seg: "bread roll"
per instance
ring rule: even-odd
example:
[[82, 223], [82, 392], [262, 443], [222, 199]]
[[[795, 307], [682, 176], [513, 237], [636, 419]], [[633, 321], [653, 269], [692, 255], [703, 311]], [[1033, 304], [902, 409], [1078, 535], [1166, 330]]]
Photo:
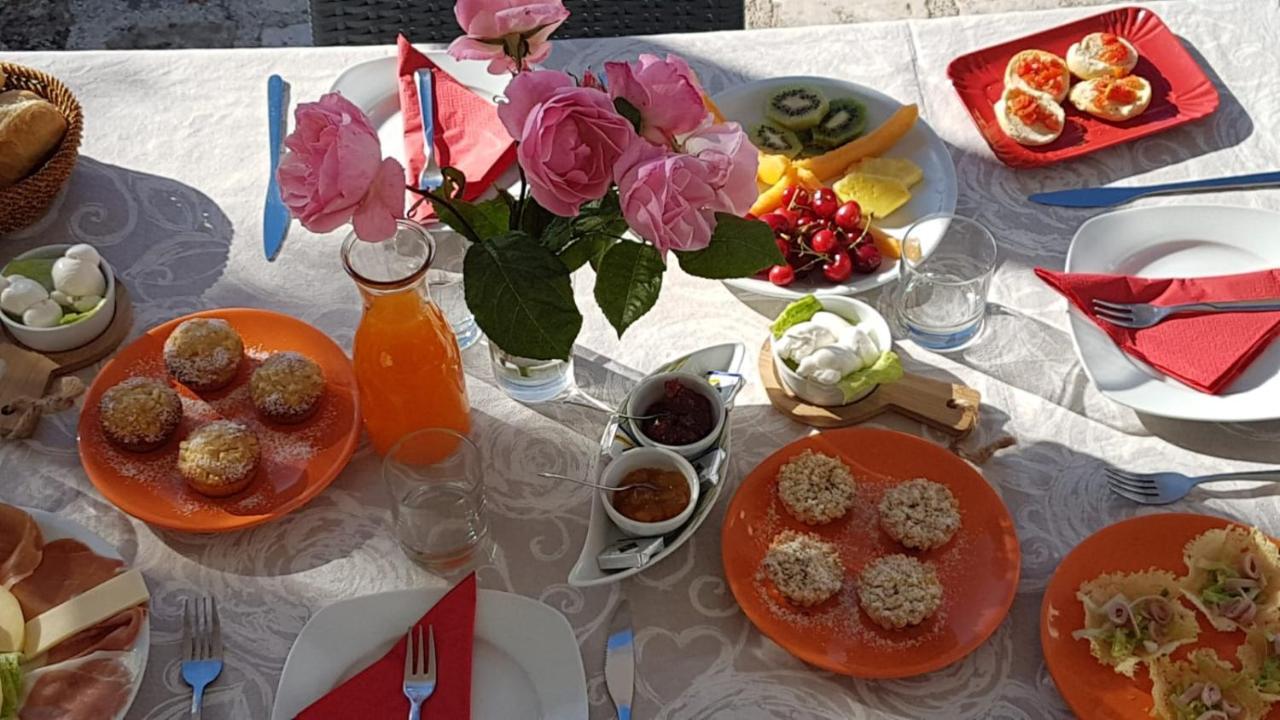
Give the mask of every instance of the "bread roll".
[[0, 188], [13, 185], [39, 168], [46, 158], [59, 144], [67, 128], [67, 120], [55, 106], [34, 93], [24, 90], [0, 91]]

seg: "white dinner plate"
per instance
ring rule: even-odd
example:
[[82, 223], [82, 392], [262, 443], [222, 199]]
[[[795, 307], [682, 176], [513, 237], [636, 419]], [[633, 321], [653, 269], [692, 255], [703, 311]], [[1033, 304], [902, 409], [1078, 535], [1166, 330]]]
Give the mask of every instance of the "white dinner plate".
[[[540, 602], [514, 594], [481, 589], [477, 592], [472, 679], [472, 717], [478, 720], [587, 720], [588, 714], [585, 673], [572, 627], [559, 612]], [[447, 591], [423, 588], [386, 592], [337, 602], [317, 612], [299, 633], [284, 666], [271, 716], [272, 720], [290, 720], [332, 689], [382, 657], [404, 638], [405, 630], [420, 619]], [[422, 715], [431, 719], [429, 700]], [[438, 663], [449, 664], [448, 657], [438, 657]]]
[[[40, 529], [45, 544], [60, 539], [72, 539], [82, 543], [95, 553], [104, 557], [125, 561], [113, 545], [89, 529], [75, 522], [38, 509], [15, 506], [27, 513], [34, 519]], [[133, 671], [133, 681], [128, 700], [119, 714], [114, 720], [120, 720], [126, 716], [140, 689], [149, 657], [150, 637], [149, 611], [144, 617], [128, 663]]]
[[[913, 222], [929, 214], [954, 212], [957, 198], [957, 181], [953, 162], [945, 145], [922, 117], [885, 156], [910, 159], [922, 169], [925, 178], [912, 188], [912, 199], [892, 214], [876, 223], [882, 230], [900, 239]], [[852, 96], [865, 103], [868, 113], [867, 131], [880, 125], [904, 104], [866, 86], [830, 78], [798, 76], [764, 79], [737, 86], [716, 94], [713, 99], [728, 120], [739, 122], [747, 130], [764, 119], [764, 104], [770, 95], [785, 86], [806, 85], [820, 90], [830, 98]], [[820, 274], [783, 288], [758, 278], [727, 279], [728, 286], [766, 296], [791, 299], [810, 293], [848, 295], [864, 292], [890, 282], [898, 276], [898, 262], [885, 260], [878, 272], [867, 275], [855, 275], [846, 283], [835, 285], [822, 281]], [[937, 235], [922, 238], [922, 252], [927, 255], [937, 243]]]
[[[1252, 208], [1206, 205], [1170, 205], [1123, 210], [1094, 217], [1078, 228], [1067, 254], [1067, 272], [1121, 274], [1155, 278], [1211, 276], [1280, 268], [1280, 213]], [[1221, 422], [1245, 422], [1280, 419], [1280, 343], [1273, 343], [1220, 395], [1212, 395], [1192, 389], [1122, 352], [1101, 329], [1073, 307], [1069, 315], [1075, 348], [1089, 378], [1107, 396], [1142, 413], [1178, 419]]]
[[[397, 159], [406, 168], [403, 118], [400, 108], [396, 57], [387, 57], [361, 63], [347, 68], [334, 82], [329, 91], [340, 93], [367, 114], [378, 133], [383, 155]], [[424, 51], [425, 55], [439, 67], [482, 98], [492, 102], [504, 93], [509, 80], [507, 75], [493, 75], [487, 72], [487, 63], [475, 61], [459, 62], [443, 51]], [[498, 186], [510, 189], [518, 180], [518, 172], [514, 165], [496, 181]]]

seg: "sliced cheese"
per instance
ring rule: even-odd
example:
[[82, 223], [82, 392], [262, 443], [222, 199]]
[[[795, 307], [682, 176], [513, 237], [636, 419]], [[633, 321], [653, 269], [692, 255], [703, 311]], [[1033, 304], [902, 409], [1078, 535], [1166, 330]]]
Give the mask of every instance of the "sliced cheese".
[[69, 637], [95, 625], [125, 610], [148, 601], [149, 593], [142, 576], [137, 570], [129, 570], [51, 609], [27, 622], [25, 628], [24, 653], [27, 659], [35, 658]]
[[25, 622], [20, 605], [16, 598], [10, 591], [0, 588], [0, 652], [14, 652], [22, 650], [24, 644]]

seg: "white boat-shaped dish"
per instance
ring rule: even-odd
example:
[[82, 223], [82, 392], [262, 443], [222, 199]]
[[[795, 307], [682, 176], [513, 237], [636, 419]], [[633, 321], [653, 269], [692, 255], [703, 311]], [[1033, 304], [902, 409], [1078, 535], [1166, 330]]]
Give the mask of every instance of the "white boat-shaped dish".
[[[78, 541], [100, 556], [127, 562], [113, 545], [91, 530], [76, 522], [39, 509], [15, 506], [29, 514], [39, 527], [45, 544], [62, 539], [70, 539]], [[103, 718], [103, 720], [121, 720], [127, 716], [141, 687], [149, 658], [150, 640], [150, 609], [144, 616], [135, 644], [124, 661], [131, 669], [133, 678], [128, 700], [119, 714], [113, 718]]]
[[[619, 570], [601, 570], [598, 563], [598, 555], [611, 544], [625, 537], [607, 516], [599, 492], [593, 496], [587, 533], [580, 555], [568, 577], [569, 584], [578, 588], [609, 584], [634, 575], [657, 564], [680, 547], [696, 532], [715, 504], [725, 485], [725, 476], [728, 472], [731, 441], [731, 412], [730, 420], [726, 421], [720, 439], [705, 454], [691, 461], [700, 474], [700, 494], [695, 512], [684, 526], [664, 537], [664, 547], [641, 566]], [[745, 355], [745, 346], [739, 342], [709, 347], [671, 361], [655, 368], [651, 374], [678, 370], [698, 375], [714, 372], [732, 375], [741, 373]], [[605, 429], [592, 473], [593, 481], [598, 482], [604, 469], [615, 456], [636, 445], [625, 425], [614, 420]], [[739, 390], [744, 380], [739, 376], [737, 380]], [[732, 401], [726, 403], [732, 411]], [[619, 406], [626, 407], [625, 399]]]

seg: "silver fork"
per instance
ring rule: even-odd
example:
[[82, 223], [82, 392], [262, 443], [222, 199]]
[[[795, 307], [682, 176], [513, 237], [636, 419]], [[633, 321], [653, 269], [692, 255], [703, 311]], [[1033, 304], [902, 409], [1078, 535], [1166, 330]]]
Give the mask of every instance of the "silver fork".
[[417, 83], [420, 114], [422, 118], [422, 132], [424, 144], [424, 163], [418, 179], [418, 187], [422, 190], [435, 190], [443, 184], [443, 176], [438, 163], [433, 163], [434, 155], [434, 114], [433, 75], [430, 69], [424, 68], [414, 72]]
[[183, 608], [183, 628], [182, 643], [184, 660], [181, 665], [181, 677], [192, 687], [192, 700], [190, 715], [191, 720], [200, 720], [202, 713], [203, 694], [207, 686], [219, 676], [223, 668], [223, 651], [219, 618], [215, 600], [211, 597], [201, 597], [191, 601], [184, 599]]
[[433, 626], [429, 626], [427, 643], [425, 649], [420, 625], [417, 629], [415, 642], [413, 626], [406, 634], [406, 652], [403, 691], [411, 703], [409, 720], [420, 720], [422, 703], [433, 694], [436, 684], [436, 657]]
[[1094, 299], [1092, 303], [1093, 311], [1099, 318], [1117, 326], [1129, 328], [1146, 328], [1156, 325], [1171, 315], [1191, 313], [1253, 312], [1275, 311], [1280, 310], [1280, 299], [1272, 299], [1237, 301], [1195, 303], [1161, 306], [1144, 303], [1118, 303]]
[[1246, 472], [1225, 473], [1193, 477], [1173, 472], [1139, 474], [1108, 467], [1104, 471], [1107, 476], [1109, 488], [1118, 495], [1137, 503], [1151, 505], [1169, 504], [1185, 497], [1191, 489], [1200, 484], [1221, 481], [1271, 481], [1280, 482], [1280, 471], [1275, 470]]

